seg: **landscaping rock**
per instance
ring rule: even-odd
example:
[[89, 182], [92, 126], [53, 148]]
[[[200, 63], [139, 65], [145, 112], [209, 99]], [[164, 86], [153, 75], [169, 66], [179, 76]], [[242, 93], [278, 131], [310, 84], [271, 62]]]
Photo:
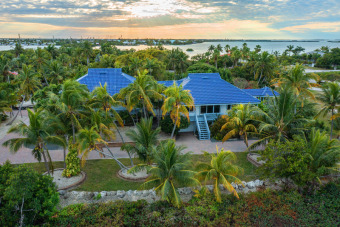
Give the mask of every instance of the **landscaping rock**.
[[255, 183], [252, 181], [249, 182], [245, 185], [250, 189], [255, 188]]
[[117, 194], [117, 192], [115, 191], [110, 191], [106, 193], [108, 197], [109, 196], [116, 196]]
[[68, 192], [65, 190], [61, 190], [57, 192], [59, 192], [59, 195], [63, 196]]
[[142, 195], [142, 191], [136, 190], [135, 189], [134, 194], [137, 196], [141, 196]]
[[186, 195], [188, 195], [192, 193], [193, 192], [191, 188], [190, 187], [186, 187], [184, 188], [183, 189], [183, 193]]
[[100, 191], [101, 197], [105, 197], [107, 194], [107, 192], [106, 191], [102, 191], [101, 193]]
[[118, 191], [117, 192], [117, 197], [122, 198], [126, 195], [126, 192], [121, 190], [120, 190]]
[[142, 196], [145, 197], [149, 195], [151, 193], [147, 190], [143, 190], [142, 192]]

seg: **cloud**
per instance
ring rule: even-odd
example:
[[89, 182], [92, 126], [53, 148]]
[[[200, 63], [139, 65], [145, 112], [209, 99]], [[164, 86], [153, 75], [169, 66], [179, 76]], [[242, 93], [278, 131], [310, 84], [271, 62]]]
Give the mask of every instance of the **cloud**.
[[329, 32], [333, 33], [336, 32], [340, 32], [340, 21], [338, 22], [311, 22], [306, 24], [293, 26], [282, 28], [281, 30], [285, 31], [289, 31], [295, 33], [303, 33], [311, 30], [315, 30], [323, 32]]
[[[0, 21], [15, 24], [18, 31], [6, 30], [4, 26], [0, 27], [1, 34], [16, 34], [27, 29], [26, 24], [30, 25], [35, 23], [40, 26], [44, 25], [49, 28], [56, 28], [61, 31], [68, 32], [70, 27], [77, 31], [73, 34], [96, 29], [108, 30], [113, 29], [118, 32], [124, 29], [143, 29], [148, 32], [151, 27], [159, 30], [166, 31], [162, 28], [179, 28], [186, 25], [188, 29], [194, 29], [208, 25], [226, 25], [228, 21], [238, 21], [239, 28], [228, 27], [234, 36], [245, 33], [247, 28], [254, 38], [263, 37], [260, 32], [255, 33], [252, 26], [256, 27], [260, 25], [260, 29], [271, 29], [272, 34], [266, 34], [270, 37], [281, 35], [294, 38], [302, 37], [317, 38], [331, 36], [339, 32], [337, 24], [340, 20], [340, 2], [336, 0], [236, 0], [7, 0], [0, 2]], [[318, 27], [320, 34], [310, 33], [315, 30], [312, 25], [317, 26], [321, 23], [324, 28]], [[241, 21], [250, 22], [250, 27], [245, 26]], [[211, 36], [202, 30], [201, 35]], [[319, 37], [309, 37], [315, 34]]]

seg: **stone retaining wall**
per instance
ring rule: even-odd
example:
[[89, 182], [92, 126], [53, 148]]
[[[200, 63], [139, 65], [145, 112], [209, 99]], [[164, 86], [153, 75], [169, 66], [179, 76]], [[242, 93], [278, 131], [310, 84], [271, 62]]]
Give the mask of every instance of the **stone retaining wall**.
[[[82, 203], [92, 203], [114, 201], [120, 200], [129, 201], [145, 200], [150, 203], [151, 203], [160, 199], [156, 194], [153, 188], [149, 190], [133, 190], [125, 191], [121, 190], [115, 191], [88, 192], [82, 191], [59, 191], [60, 197], [60, 206], [63, 207], [73, 204]], [[232, 184], [238, 193], [245, 193], [252, 192], [256, 191], [259, 187], [268, 187], [275, 188], [275, 186], [266, 181], [256, 180], [255, 181], [245, 182], [243, 181], [244, 186], [233, 183]], [[183, 188], [179, 188], [178, 191], [183, 201], [189, 201], [194, 194], [193, 188], [189, 187], [185, 187]], [[230, 194], [222, 185], [219, 185], [220, 189], [223, 194]], [[213, 185], [207, 185], [208, 190], [212, 192], [213, 188]]]

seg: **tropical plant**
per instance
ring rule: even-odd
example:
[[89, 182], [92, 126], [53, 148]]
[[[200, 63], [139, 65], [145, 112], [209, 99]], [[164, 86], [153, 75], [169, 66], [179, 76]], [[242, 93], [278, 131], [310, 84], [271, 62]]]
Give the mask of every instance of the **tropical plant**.
[[155, 190], [160, 196], [162, 200], [166, 200], [171, 203], [177, 207], [181, 206], [181, 199], [177, 189], [178, 185], [185, 186], [192, 186], [197, 185], [200, 183], [194, 178], [195, 172], [190, 170], [191, 164], [192, 166], [190, 153], [181, 154], [181, 152], [186, 148], [182, 146], [176, 146], [175, 141], [170, 139], [170, 140], [163, 141], [158, 145], [156, 150], [153, 156], [154, 165], [141, 164], [136, 166], [129, 170], [130, 173], [136, 172], [142, 169], [146, 169], [151, 175], [146, 181], [146, 182], [142, 184], [142, 188], [152, 186], [156, 186]]
[[24, 64], [22, 69], [19, 74], [17, 79], [15, 81], [16, 85], [17, 83], [19, 87], [18, 95], [19, 94], [21, 98], [21, 103], [19, 109], [14, 117], [7, 125], [11, 125], [14, 122], [18, 115], [20, 113], [24, 102], [29, 100], [34, 93], [39, 87], [41, 84], [33, 70], [32, 66], [28, 66]]
[[334, 125], [334, 119], [338, 117], [340, 117], [340, 114], [335, 114], [335, 109], [340, 107], [340, 87], [339, 83], [335, 82], [330, 82], [325, 84], [322, 88], [322, 92], [317, 97], [324, 105], [322, 109], [320, 111], [316, 116], [317, 117], [321, 115], [325, 116], [328, 114], [327, 113], [331, 112], [331, 127], [330, 138], [332, 138], [333, 129]]
[[231, 115], [232, 117], [221, 127], [221, 131], [222, 131], [229, 128], [232, 129], [223, 137], [222, 141], [224, 142], [232, 137], [239, 136], [243, 136], [244, 143], [245, 143], [247, 147], [249, 147], [248, 142], [248, 135], [253, 133], [257, 133], [257, 130], [254, 124], [254, 118], [252, 112], [257, 110], [255, 110], [250, 104], [244, 105], [245, 104], [240, 104], [233, 107], [233, 111]]
[[66, 166], [62, 173], [62, 176], [67, 177], [77, 176], [81, 171], [80, 168], [80, 159], [78, 158], [78, 154], [77, 145], [75, 144], [69, 144], [68, 153], [65, 160]]
[[233, 164], [236, 160], [236, 156], [233, 152], [224, 150], [223, 147], [220, 151], [216, 145], [216, 154], [212, 153], [204, 152], [205, 157], [210, 155], [211, 159], [210, 163], [199, 163], [196, 167], [198, 172], [197, 172], [196, 176], [200, 181], [204, 181], [206, 185], [207, 181], [213, 181], [213, 191], [217, 201], [221, 203], [221, 194], [220, 190], [219, 185], [222, 184], [224, 188], [233, 193], [238, 199], [239, 197], [235, 189], [230, 182], [234, 182], [240, 184], [244, 186], [241, 180], [236, 177], [238, 175], [243, 173], [243, 169]]
[[49, 175], [51, 169], [53, 170], [52, 162], [47, 146], [49, 144], [56, 144], [61, 146], [65, 146], [65, 142], [61, 137], [52, 135], [50, 131], [51, 128], [44, 119], [48, 118], [45, 112], [40, 111], [34, 112], [29, 109], [28, 108], [29, 125], [28, 125], [21, 121], [20, 123], [14, 126], [9, 129], [8, 134], [13, 132], [18, 133], [21, 137], [13, 138], [8, 140], [3, 143], [4, 146], [9, 146], [11, 152], [16, 152], [22, 147], [30, 148], [34, 157], [40, 162], [42, 156], [44, 161], [46, 169]]
[[122, 100], [125, 98], [127, 104], [126, 106], [131, 109], [128, 109], [129, 113], [130, 112], [132, 108], [133, 108], [139, 105], [142, 105], [144, 114], [144, 117], [147, 118], [147, 110], [153, 114], [154, 116], [153, 106], [151, 100], [151, 98], [161, 98], [161, 94], [158, 93], [155, 87], [157, 82], [151, 77], [152, 76], [147, 75], [147, 70], [143, 71], [138, 73], [138, 75], [133, 83], [131, 83], [126, 87], [120, 90], [120, 92], [118, 96], [118, 98]]
[[304, 130], [304, 124], [309, 121], [299, 114], [301, 110], [295, 111], [295, 106], [297, 101], [295, 95], [290, 89], [286, 88], [280, 91], [280, 96], [276, 96], [272, 99], [268, 100], [268, 109], [266, 113], [259, 108], [253, 112], [254, 117], [259, 124], [258, 130], [257, 130], [261, 138], [257, 141], [250, 145], [248, 149], [252, 149], [260, 145], [266, 145], [270, 140], [281, 141], [283, 142], [291, 139], [294, 134], [301, 134]]
[[166, 89], [163, 94], [167, 97], [165, 98], [162, 108], [162, 113], [163, 117], [168, 113], [170, 113], [170, 116], [174, 123], [174, 126], [171, 134], [171, 138], [173, 138], [175, 131], [176, 127], [180, 127], [180, 121], [177, 121], [179, 120], [181, 115], [183, 115], [187, 117], [188, 121], [190, 121], [188, 108], [194, 108], [194, 101], [192, 96], [191, 95], [189, 90], [183, 90], [183, 86], [181, 85], [178, 86], [175, 81], [174, 84]]
[[157, 145], [158, 141], [158, 137], [160, 132], [160, 128], [155, 129], [152, 129], [152, 125], [153, 119], [151, 118], [148, 119], [142, 118], [140, 122], [136, 124], [136, 130], [132, 129], [128, 130], [126, 133], [127, 137], [131, 139], [134, 144], [124, 144], [121, 148], [121, 149], [133, 154], [134, 153], [138, 155], [139, 159], [148, 164], [151, 164], [153, 157], [155, 146]]
[[56, 211], [56, 207], [59, 201], [59, 195], [55, 184], [50, 176], [43, 175], [24, 165], [13, 167], [9, 162], [0, 167], [1, 185], [0, 195], [1, 199], [0, 217], [0, 226], [25, 226], [36, 225], [44, 222], [52, 216]]
[[[95, 127], [96, 126], [94, 126], [89, 129], [85, 128], [86, 129], [80, 129], [77, 135], [78, 149], [80, 154], [82, 155], [81, 160], [82, 165], [84, 165], [88, 156], [91, 151], [97, 151], [100, 155], [105, 156], [111, 157], [119, 165], [121, 169], [127, 169], [127, 167], [116, 158], [107, 145], [107, 142], [105, 142], [97, 131]], [[106, 148], [107, 152], [103, 151], [103, 146]]]
[[324, 175], [328, 172], [333, 171], [339, 171], [339, 167], [340, 157], [340, 142], [335, 139], [330, 140], [326, 132], [314, 129], [313, 127], [308, 136], [304, 136], [304, 139], [306, 147], [310, 156], [311, 161], [309, 165], [309, 170], [317, 175], [317, 179], [320, 183], [318, 176]]
[[295, 67], [290, 70], [288, 74], [284, 74], [278, 79], [276, 79], [277, 83], [274, 85], [281, 86], [286, 86], [291, 88], [294, 93], [298, 98], [301, 101], [302, 107], [304, 102], [303, 101], [306, 96], [308, 96], [313, 99], [315, 99], [314, 95], [309, 89], [313, 87], [317, 87], [320, 86], [316, 83], [309, 82], [312, 80], [318, 81], [316, 80], [318, 79], [316, 74], [308, 74], [304, 73], [304, 66], [298, 63]]

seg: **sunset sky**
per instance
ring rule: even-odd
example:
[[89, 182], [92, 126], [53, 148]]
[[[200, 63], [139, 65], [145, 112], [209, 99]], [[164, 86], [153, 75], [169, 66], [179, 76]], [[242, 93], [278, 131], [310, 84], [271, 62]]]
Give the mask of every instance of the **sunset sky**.
[[23, 38], [32, 37], [51, 38], [54, 34], [56, 38], [78, 37], [115, 38], [121, 37], [126, 38], [216, 38], [222, 39], [226, 38], [233, 39], [340, 39], [340, 0], [334, 0], [204, 0], [5, 0], [0, 1], [0, 37], [17, 37], [19, 32]]

